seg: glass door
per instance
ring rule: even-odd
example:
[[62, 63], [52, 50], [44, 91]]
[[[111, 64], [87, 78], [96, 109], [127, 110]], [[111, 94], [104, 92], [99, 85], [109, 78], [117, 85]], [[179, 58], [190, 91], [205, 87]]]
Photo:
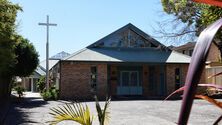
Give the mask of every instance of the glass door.
[[139, 83], [139, 72], [137, 71], [121, 71], [120, 74], [120, 85], [118, 86], [117, 93], [119, 95], [141, 95], [142, 93], [142, 88]]

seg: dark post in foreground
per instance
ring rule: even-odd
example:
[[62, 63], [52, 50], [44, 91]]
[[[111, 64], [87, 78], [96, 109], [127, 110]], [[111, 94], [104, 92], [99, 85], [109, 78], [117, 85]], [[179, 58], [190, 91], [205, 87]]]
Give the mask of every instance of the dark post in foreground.
[[184, 91], [182, 105], [178, 122], [179, 125], [186, 125], [188, 121], [193, 102], [197, 87], [198, 83], [199, 83], [200, 77], [204, 68], [206, 59], [209, 51], [210, 45], [215, 35], [219, 29], [222, 25], [222, 18], [209, 26], [203, 31], [201, 33], [199, 37], [196, 45], [194, 49], [193, 55], [191, 59], [191, 63], [190, 63], [186, 79], [185, 84], [185, 89]]

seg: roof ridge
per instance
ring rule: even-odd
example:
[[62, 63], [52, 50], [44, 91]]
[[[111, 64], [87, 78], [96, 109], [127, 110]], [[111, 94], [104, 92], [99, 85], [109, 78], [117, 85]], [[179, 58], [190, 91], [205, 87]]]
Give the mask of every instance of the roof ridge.
[[67, 60], [72, 57], [86, 50], [87, 48], [88, 47], [81, 49], [80, 50], [75, 52], [72, 54], [71, 54], [68, 56], [62, 59], [63, 60]]
[[[94, 50], [101, 49], [106, 50], [104, 49], [109, 50], [116, 50], [114, 49], [123, 50], [134, 50], [143, 51], [146, 50], [144, 51], [148, 50], [161, 51], [163, 51], [161, 48], [147, 47], [141, 48], [137, 48], [131, 47], [133, 48], [127, 47], [95, 47], [93, 48], [89, 48], [87, 49]], [[171, 52], [172, 50], [168, 51], [164, 51], [165, 52]]]

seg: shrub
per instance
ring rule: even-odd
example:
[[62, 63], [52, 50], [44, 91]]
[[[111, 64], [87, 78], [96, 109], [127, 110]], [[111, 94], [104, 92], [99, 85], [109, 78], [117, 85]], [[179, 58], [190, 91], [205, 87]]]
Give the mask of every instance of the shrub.
[[50, 87], [49, 90], [44, 89], [42, 93], [41, 92], [41, 96], [42, 96], [44, 100], [48, 101], [49, 100], [57, 100], [58, 99], [58, 95], [59, 93], [58, 89], [57, 89], [54, 87]]
[[45, 87], [45, 76], [41, 76], [38, 82], [37, 83], [37, 88], [40, 93], [42, 93]]
[[19, 96], [20, 99], [24, 94], [23, 94], [25, 90], [23, 87], [19, 86], [15, 87], [14, 89], [17, 93]]

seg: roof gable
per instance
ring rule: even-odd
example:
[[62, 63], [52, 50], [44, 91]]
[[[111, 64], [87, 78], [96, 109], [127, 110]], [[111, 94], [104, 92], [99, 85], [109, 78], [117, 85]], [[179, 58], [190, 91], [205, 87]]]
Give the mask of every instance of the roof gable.
[[102, 47], [115, 47], [140, 48], [160, 48], [168, 50], [168, 48], [156, 40], [154, 39], [150, 36], [138, 28], [130, 23], [126, 25], [110, 34], [92, 44], [87, 47], [87, 48]]
[[103, 38], [94, 43], [79, 51], [61, 60], [66, 61], [79, 61], [100, 62], [131, 62], [154, 63], [189, 63], [190, 61], [190, 57], [183, 55], [171, 50], [139, 29], [133, 25], [131, 24], [127, 24], [127, 25], [117, 30]]
[[49, 58], [51, 59], [55, 59], [53, 60], [58, 59], [56, 60], [62, 59], [70, 55], [69, 53], [63, 51], [59, 53], [58, 53], [55, 55], [51, 57]]
[[[59, 61], [60, 60], [64, 59], [69, 56], [70, 56], [70, 54], [63, 51], [59, 53], [58, 53], [55, 55], [49, 58], [49, 70], [55, 66]], [[46, 69], [46, 60], [44, 60], [40, 62], [39, 66], [43, 68], [45, 71]]]

